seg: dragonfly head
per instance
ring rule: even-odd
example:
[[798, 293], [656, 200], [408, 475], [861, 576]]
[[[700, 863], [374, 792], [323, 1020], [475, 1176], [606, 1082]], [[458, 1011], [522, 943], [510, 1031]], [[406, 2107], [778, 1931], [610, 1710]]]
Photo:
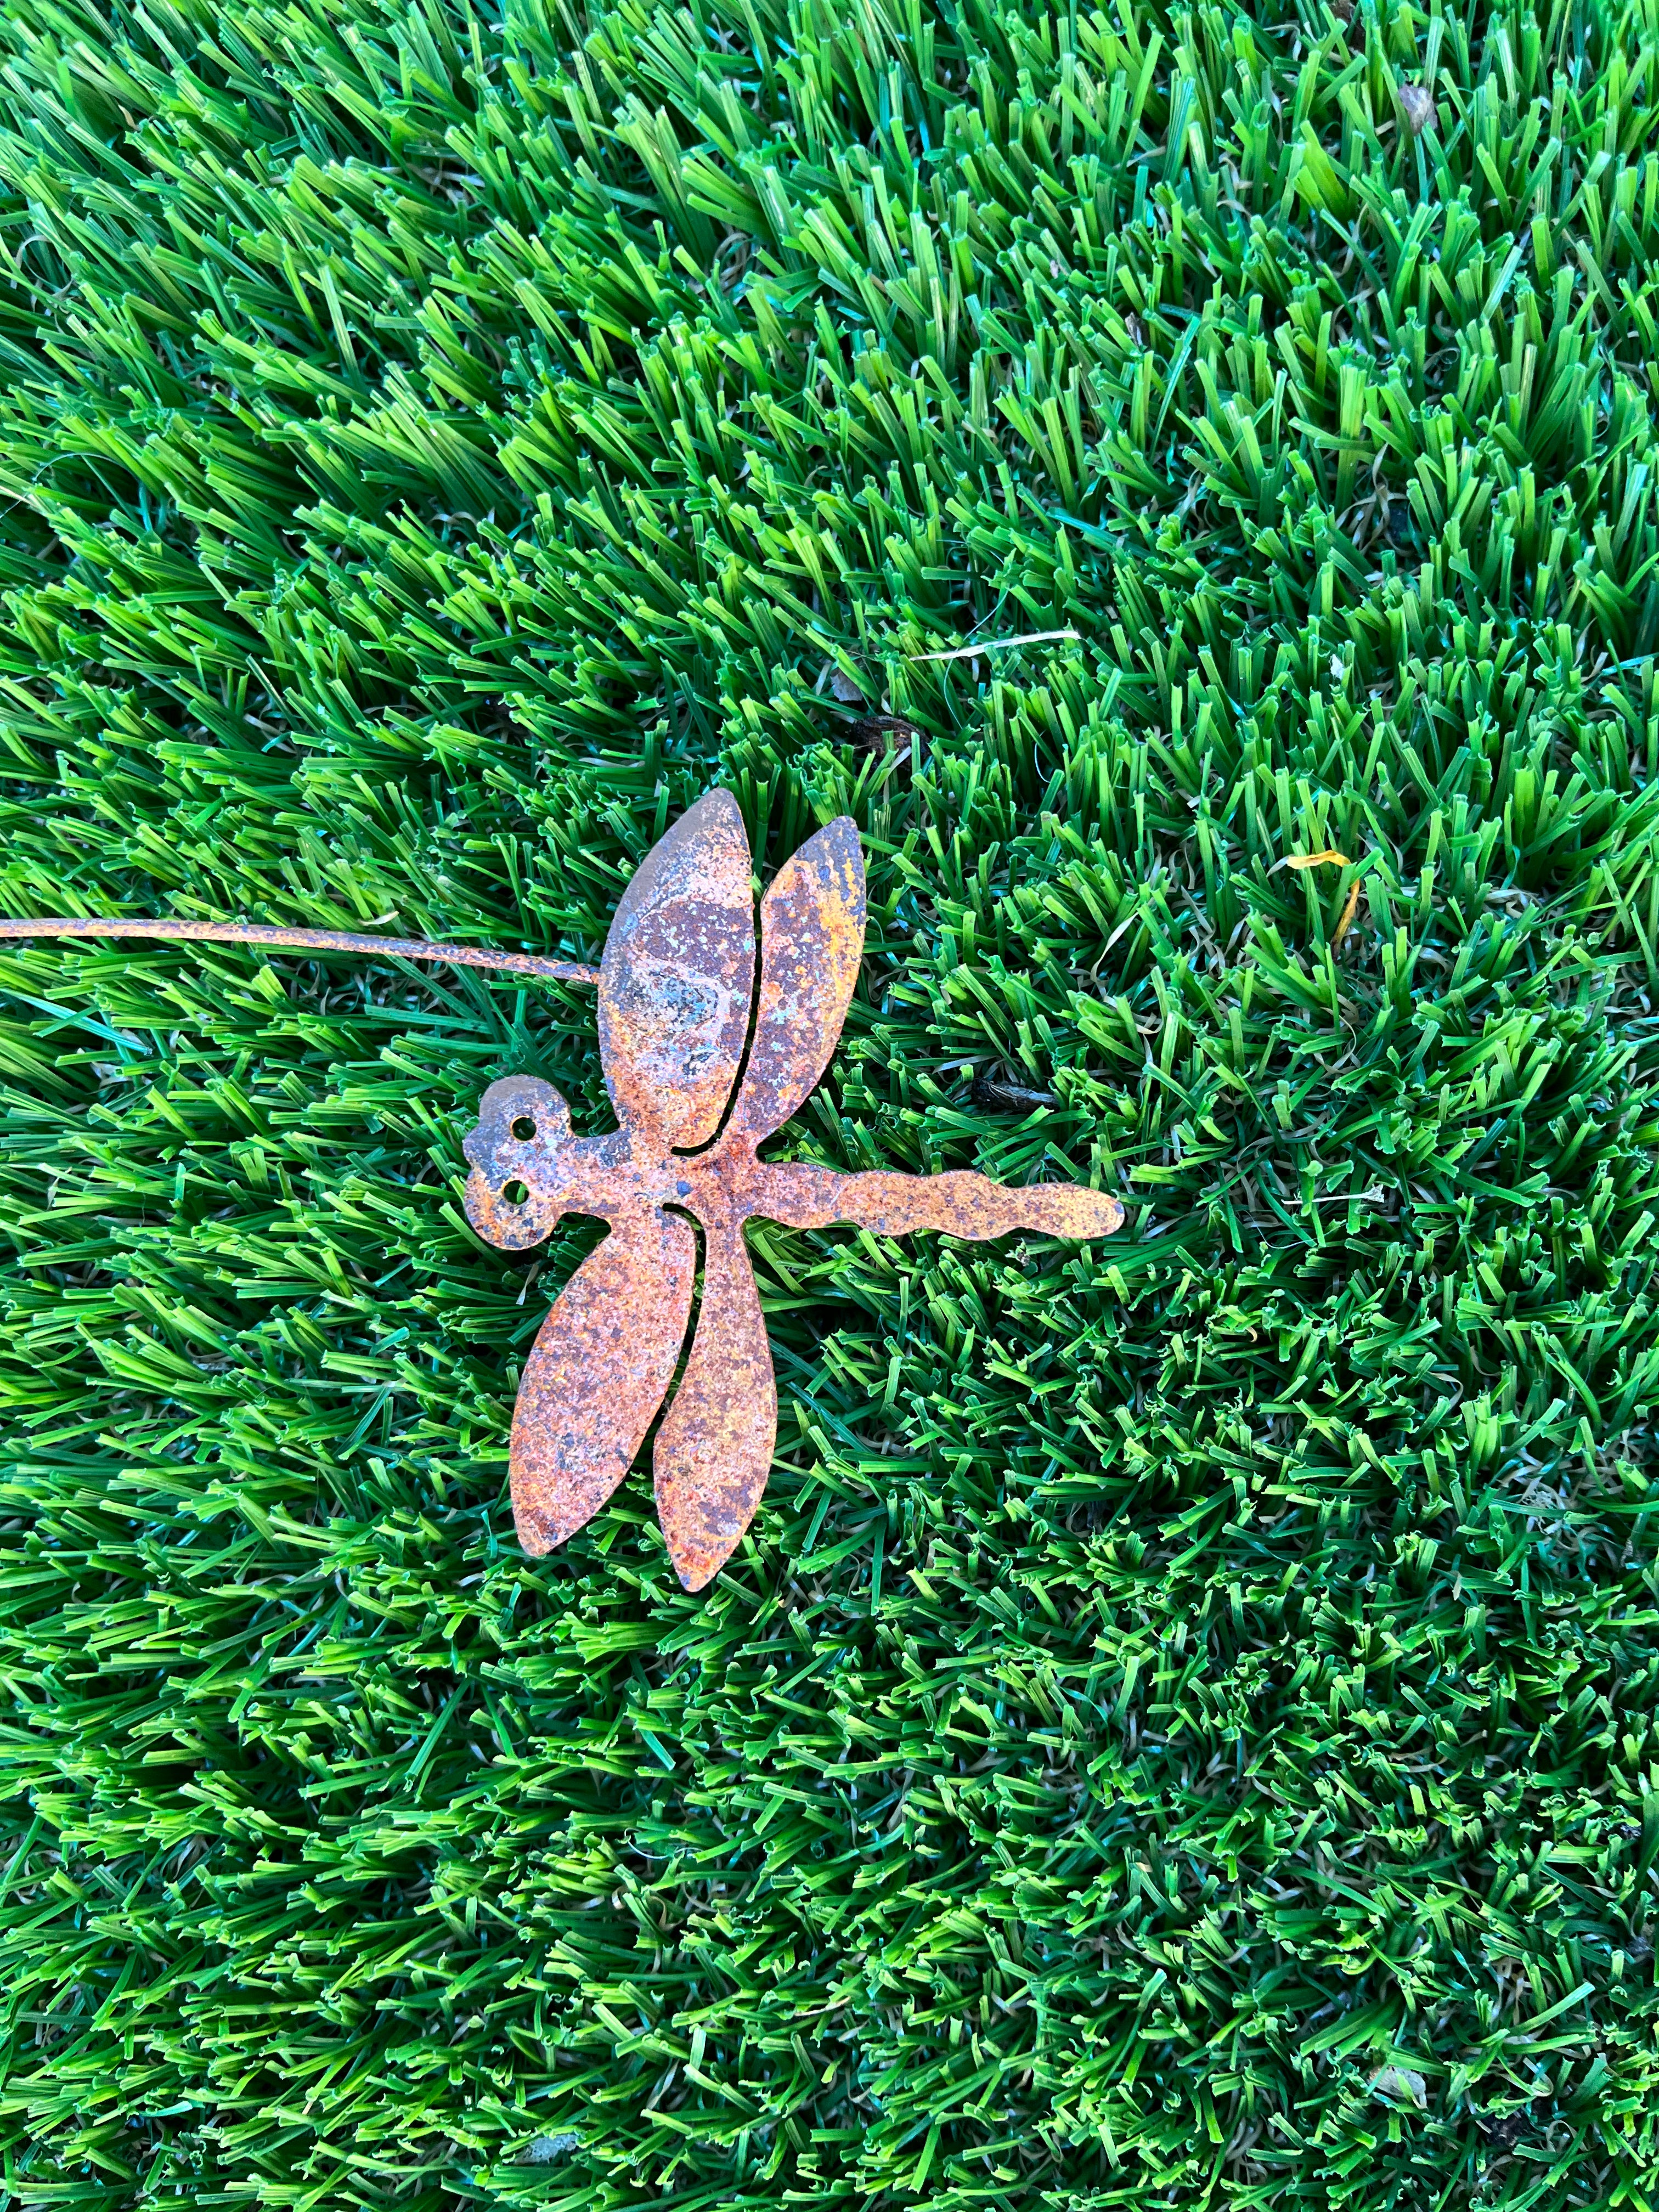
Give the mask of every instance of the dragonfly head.
[[465, 1214], [477, 1233], [498, 1248], [521, 1251], [544, 1241], [567, 1208], [565, 1191], [574, 1142], [568, 1108], [562, 1096], [546, 1082], [521, 1073], [490, 1085], [480, 1101], [479, 1122], [464, 1140], [463, 1152], [471, 1169], [465, 1194]]

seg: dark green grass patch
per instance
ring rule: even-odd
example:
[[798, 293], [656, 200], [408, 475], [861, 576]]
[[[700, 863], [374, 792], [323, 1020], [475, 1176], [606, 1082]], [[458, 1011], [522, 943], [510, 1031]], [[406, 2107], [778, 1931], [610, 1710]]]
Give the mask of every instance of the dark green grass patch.
[[[1639, 4], [1037, 9], [969, 0], [571, 0], [9, 2], [0, 45], [0, 905], [237, 915], [595, 953], [628, 872], [678, 808], [719, 781], [739, 793], [764, 878], [817, 823], [850, 808], [872, 864], [870, 952], [841, 1057], [787, 1141], [831, 1163], [1097, 1177], [1130, 1206], [1109, 1247], [756, 1235], [783, 1401], [778, 1462], [751, 1540], [707, 1597], [678, 1590], [639, 1472], [565, 1554], [525, 1561], [504, 1499], [517, 1366], [592, 1225], [509, 1262], [464, 1226], [459, 1143], [485, 1081], [529, 1066], [605, 1127], [590, 994], [222, 949], [9, 947], [1, 957], [0, 2175], [19, 2207], [1632, 2207], [1659, 2203], [1659, 14]], [[1070, 637], [948, 661], [919, 656], [1042, 629]]]

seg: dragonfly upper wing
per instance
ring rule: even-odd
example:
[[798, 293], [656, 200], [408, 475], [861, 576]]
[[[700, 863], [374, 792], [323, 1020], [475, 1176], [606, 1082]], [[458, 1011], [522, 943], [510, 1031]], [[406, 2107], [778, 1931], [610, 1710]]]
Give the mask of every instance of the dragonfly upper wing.
[[769, 1473], [776, 1433], [777, 1399], [773, 1366], [753, 1273], [739, 1221], [708, 1228], [702, 1304], [692, 1350], [672, 1407], [659, 1431], [653, 1451], [653, 1475], [659, 1516], [674, 1565], [688, 1590], [702, 1589], [723, 1566], [754, 1516]]
[[852, 818], [842, 816], [820, 830], [799, 848], [776, 875], [762, 905], [762, 975], [756, 1028], [743, 1086], [732, 1115], [732, 1128], [757, 1139], [781, 1126], [809, 1097], [834, 1054], [861, 960], [866, 919], [865, 874], [858, 830]]
[[741, 814], [731, 793], [717, 789], [689, 810], [645, 857], [617, 905], [604, 951], [599, 991], [598, 1030], [607, 1087], [621, 1124], [641, 1129], [666, 1147], [698, 1146], [714, 1134], [742, 1059], [753, 994], [755, 946], [750, 855]]
[[678, 1214], [655, 1212], [624, 1219], [575, 1271], [539, 1332], [521, 1378], [512, 1429], [510, 1465], [514, 1516], [525, 1552], [538, 1555], [562, 1543], [592, 1517], [628, 1473], [672, 1378], [689, 1317], [696, 1267], [696, 1241], [689, 1221]]

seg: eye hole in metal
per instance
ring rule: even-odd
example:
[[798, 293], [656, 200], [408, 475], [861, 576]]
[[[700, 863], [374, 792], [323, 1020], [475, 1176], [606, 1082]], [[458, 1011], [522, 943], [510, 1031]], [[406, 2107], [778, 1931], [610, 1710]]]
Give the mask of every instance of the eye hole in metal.
[[507, 1182], [503, 1188], [502, 1198], [507, 1204], [516, 1206], [523, 1205], [530, 1195], [527, 1188], [521, 1181], [514, 1180]]
[[537, 1125], [533, 1120], [526, 1116], [515, 1118], [511, 1126], [511, 1133], [517, 1141], [527, 1143], [535, 1138]]

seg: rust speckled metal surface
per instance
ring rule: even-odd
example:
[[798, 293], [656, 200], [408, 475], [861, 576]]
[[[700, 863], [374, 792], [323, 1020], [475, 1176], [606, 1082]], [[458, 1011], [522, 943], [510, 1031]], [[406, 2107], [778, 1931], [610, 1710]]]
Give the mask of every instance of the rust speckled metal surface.
[[856, 825], [843, 817], [816, 834], [785, 864], [763, 901], [760, 988], [747, 1066], [723, 1131], [714, 1136], [741, 1055], [754, 963], [748, 853], [735, 801], [718, 792], [693, 808], [642, 864], [618, 909], [600, 970], [600, 1051], [621, 1127], [609, 1137], [578, 1139], [559, 1094], [537, 1079], [516, 1077], [491, 1086], [465, 1149], [471, 1168], [465, 1210], [480, 1235], [509, 1250], [539, 1243], [567, 1212], [606, 1218], [613, 1234], [574, 1275], [544, 1327], [520, 1386], [510, 1468], [520, 1539], [532, 1554], [562, 1541], [598, 1509], [630, 1462], [669, 1382], [690, 1303], [690, 1215], [703, 1230], [702, 1299], [690, 1355], [653, 1451], [657, 1506], [671, 1556], [686, 1589], [703, 1589], [731, 1555], [757, 1510], [770, 1468], [778, 1419], [775, 1376], [743, 1226], [754, 1215], [805, 1228], [845, 1222], [896, 1237], [924, 1228], [980, 1240], [1024, 1229], [1078, 1240], [1109, 1234], [1122, 1219], [1116, 1200], [1073, 1185], [1012, 1190], [965, 1171], [925, 1177], [760, 1162], [756, 1148], [803, 1105], [832, 1057], [859, 970], [866, 920], [863, 866]]
[[860, 968], [865, 929], [865, 870], [855, 823], [842, 817], [811, 837], [781, 868], [762, 904], [758, 998], [750, 855], [736, 799], [717, 790], [688, 811], [646, 856], [617, 906], [599, 968], [476, 947], [258, 925], [106, 917], [0, 920], [0, 939], [61, 936], [243, 942], [279, 949], [377, 953], [598, 985], [600, 1054], [620, 1127], [605, 1137], [578, 1138], [563, 1099], [546, 1082], [522, 1074], [491, 1085], [463, 1149], [470, 1168], [465, 1209], [478, 1235], [508, 1251], [539, 1244], [567, 1212], [604, 1218], [612, 1233], [574, 1273], [539, 1332], [519, 1385], [509, 1455], [514, 1516], [526, 1551], [538, 1555], [565, 1541], [597, 1512], [627, 1474], [672, 1384], [693, 1304], [700, 1225], [704, 1258], [701, 1310], [686, 1368], [653, 1445], [656, 1502], [671, 1557], [686, 1589], [700, 1590], [720, 1571], [753, 1518], [769, 1472], [778, 1423], [775, 1375], [744, 1228], [752, 1216], [805, 1229], [846, 1222], [890, 1237], [927, 1229], [982, 1240], [1023, 1229], [1076, 1240], [1110, 1234], [1123, 1218], [1115, 1199], [1073, 1184], [1010, 1189], [976, 1174], [842, 1173], [810, 1164], [762, 1163], [757, 1149], [805, 1103], [833, 1055]]
[[91, 917], [0, 918], [0, 939], [26, 939], [46, 937], [147, 939], [158, 941], [243, 943], [275, 949], [338, 951], [436, 962], [579, 983], [597, 982], [599, 972], [588, 966], [532, 955], [499, 952], [489, 948], [380, 937], [373, 934], [200, 921], [103, 916]]
[[659, 1146], [696, 1147], [714, 1135], [741, 1063], [753, 995], [755, 945], [749, 848], [740, 812], [731, 793], [717, 789], [690, 810], [646, 855], [618, 904], [605, 945], [599, 977], [598, 1027], [606, 1082], [619, 1121]]

